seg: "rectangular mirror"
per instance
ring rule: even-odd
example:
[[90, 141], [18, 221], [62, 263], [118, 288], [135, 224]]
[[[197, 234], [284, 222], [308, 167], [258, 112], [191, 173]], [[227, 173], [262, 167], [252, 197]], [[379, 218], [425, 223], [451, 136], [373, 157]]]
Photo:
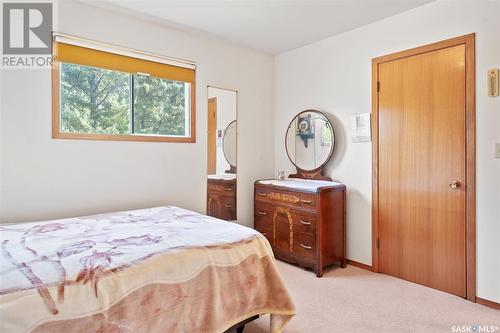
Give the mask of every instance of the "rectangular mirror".
[[236, 200], [237, 194], [237, 120], [237, 92], [233, 90], [217, 88], [208, 86], [207, 129], [208, 158], [207, 165], [208, 174], [207, 179], [207, 215], [230, 221], [236, 221], [237, 217], [237, 204]]

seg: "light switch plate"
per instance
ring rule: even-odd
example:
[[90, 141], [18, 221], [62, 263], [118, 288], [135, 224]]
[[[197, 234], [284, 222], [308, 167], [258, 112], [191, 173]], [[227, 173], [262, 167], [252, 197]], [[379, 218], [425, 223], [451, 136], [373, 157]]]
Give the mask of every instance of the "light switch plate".
[[496, 143], [495, 146], [495, 157], [496, 159], [500, 159], [500, 143]]

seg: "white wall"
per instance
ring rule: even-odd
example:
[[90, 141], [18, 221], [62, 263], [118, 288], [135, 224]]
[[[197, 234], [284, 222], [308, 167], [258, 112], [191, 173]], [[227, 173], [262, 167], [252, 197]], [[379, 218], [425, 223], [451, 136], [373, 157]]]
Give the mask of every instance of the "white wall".
[[275, 130], [276, 170], [285, 169], [293, 172], [293, 168], [287, 158], [283, 146], [283, 138], [288, 124], [293, 115], [304, 109], [313, 108], [332, 114], [336, 133], [336, 151], [326, 174], [345, 183], [348, 189], [347, 254], [349, 258], [367, 264], [371, 264], [371, 143], [352, 143], [350, 137], [350, 114], [371, 112], [371, 58], [465, 34], [476, 32], [477, 106], [477, 296], [500, 303], [500, 160], [494, 160], [494, 142], [500, 142], [500, 98], [487, 98], [486, 75], [487, 69], [500, 67], [500, 2], [444, 2], [439, 1], [280, 55], [276, 57], [275, 72]]
[[[234, 91], [209, 87], [208, 92], [208, 98], [217, 97], [217, 131], [221, 129], [223, 133], [226, 128], [232, 121], [236, 120], [237, 114], [237, 92]], [[225, 174], [225, 171], [231, 169], [229, 164], [224, 156], [222, 140], [219, 145], [219, 141], [217, 138], [216, 157], [216, 175]]]
[[[2, 192], [3, 185], [3, 155], [2, 136], [0, 131], [0, 222], [1, 220], [3, 209], [3, 204], [2, 206], [3, 200], [2, 201], [3, 196], [3, 190]], [[2, 129], [3, 107], [3, 88], [2, 90], [3, 82], [2, 76], [2, 71], [0, 68], [0, 130]]]
[[[195, 34], [189, 34], [137, 19], [78, 3], [60, 1], [59, 15], [59, 31], [66, 33], [142, 50], [197, 61], [197, 89], [196, 93], [197, 111], [196, 126], [197, 140], [195, 144], [97, 141], [57, 140], [51, 138], [51, 85], [50, 72], [46, 70], [1, 70], [2, 98], [1, 149], [2, 153], [1, 222], [38, 220], [160, 205], [176, 205], [205, 213], [207, 162], [207, 85], [229, 87], [239, 91], [239, 139], [238, 202], [248, 202], [238, 206], [238, 216], [242, 224], [253, 225], [253, 183], [257, 178], [273, 176], [274, 164], [273, 129], [273, 74], [274, 60], [272, 56]], [[255, 128], [260, 128], [259, 134], [255, 135]]]

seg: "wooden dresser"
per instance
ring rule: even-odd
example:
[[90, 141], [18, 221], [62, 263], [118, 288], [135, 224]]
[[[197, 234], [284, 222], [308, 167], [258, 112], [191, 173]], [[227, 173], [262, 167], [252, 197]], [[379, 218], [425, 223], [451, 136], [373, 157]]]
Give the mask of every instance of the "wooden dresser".
[[207, 181], [207, 215], [229, 221], [236, 220], [236, 178], [232, 179], [223, 178], [209, 177]]
[[345, 241], [345, 185], [334, 182], [298, 179], [280, 180], [263, 180], [255, 182], [254, 199], [254, 223], [255, 229], [263, 234], [271, 244], [276, 258], [313, 269], [318, 277], [322, 276], [323, 268], [338, 262], [342, 268], [346, 268]]

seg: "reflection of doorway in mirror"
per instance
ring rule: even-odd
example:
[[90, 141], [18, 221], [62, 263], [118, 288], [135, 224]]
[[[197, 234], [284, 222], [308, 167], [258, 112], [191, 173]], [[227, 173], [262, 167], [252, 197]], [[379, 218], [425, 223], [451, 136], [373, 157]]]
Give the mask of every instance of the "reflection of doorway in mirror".
[[[227, 126], [232, 122], [236, 120], [236, 102], [237, 94], [235, 91], [209, 87], [208, 90], [208, 96], [209, 100], [215, 98], [217, 101], [217, 113], [215, 133], [212, 134], [217, 138], [215, 153], [215, 171], [209, 174], [223, 174], [231, 168], [224, 155], [222, 142], [224, 141], [224, 136]], [[223, 134], [219, 139], [218, 134]], [[212, 133], [208, 133], [210, 138]], [[235, 144], [232, 148], [236, 149]]]
[[213, 97], [208, 99], [208, 111], [207, 115], [208, 123], [208, 135], [207, 139], [208, 149], [208, 165], [207, 163], [208, 174], [215, 174], [216, 170], [216, 163], [217, 141], [219, 140], [217, 130], [217, 97]]

